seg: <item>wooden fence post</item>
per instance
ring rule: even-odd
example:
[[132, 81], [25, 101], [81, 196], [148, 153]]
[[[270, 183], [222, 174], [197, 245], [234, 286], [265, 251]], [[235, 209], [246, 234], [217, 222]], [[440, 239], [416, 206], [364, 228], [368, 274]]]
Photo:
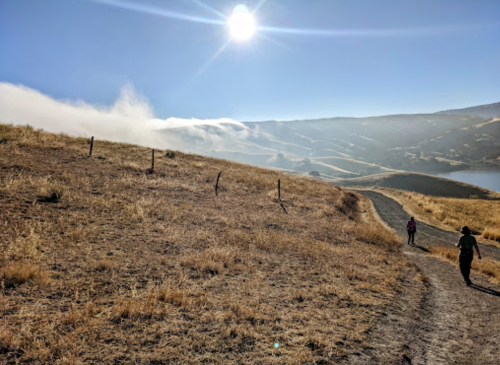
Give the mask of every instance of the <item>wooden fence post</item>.
[[288, 214], [288, 213], [282, 201], [281, 200], [281, 187], [280, 180], [278, 180], [278, 200], [281, 207], [286, 214]]
[[222, 171], [220, 171], [218, 175], [215, 187], [215, 193], [217, 197], [218, 195], [218, 187], [219, 181]]
[[92, 155], [93, 145], [94, 140], [94, 136], [91, 137], [90, 148], [89, 157], [93, 156]]
[[154, 157], [155, 151], [156, 150], [152, 149], [152, 163], [151, 172], [154, 172]]

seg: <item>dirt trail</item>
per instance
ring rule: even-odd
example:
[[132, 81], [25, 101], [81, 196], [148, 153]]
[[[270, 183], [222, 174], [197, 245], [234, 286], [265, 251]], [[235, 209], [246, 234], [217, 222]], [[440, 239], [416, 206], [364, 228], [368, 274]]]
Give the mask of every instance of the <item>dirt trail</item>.
[[[399, 297], [370, 333], [367, 345], [362, 351], [348, 358], [348, 363], [357, 364], [500, 364], [500, 288], [488, 282], [484, 277], [472, 275], [473, 286], [466, 288], [458, 269], [449, 263], [443, 262], [429, 255], [427, 248], [434, 245], [444, 246], [456, 243], [459, 235], [417, 221], [416, 246], [407, 246], [405, 229], [408, 216], [400, 204], [381, 194], [370, 191], [359, 191], [372, 200], [380, 216], [403, 237], [402, 249], [409, 259], [415, 263], [419, 271], [429, 279], [428, 283], [412, 279], [417, 273], [410, 274], [404, 283], [404, 288]], [[500, 260], [500, 249], [492, 246], [479, 245], [483, 257], [490, 256]]]

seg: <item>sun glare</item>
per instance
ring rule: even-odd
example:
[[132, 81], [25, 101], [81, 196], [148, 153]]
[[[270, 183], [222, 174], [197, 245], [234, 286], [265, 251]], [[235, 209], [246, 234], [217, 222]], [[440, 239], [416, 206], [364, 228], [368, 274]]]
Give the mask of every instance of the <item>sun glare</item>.
[[255, 20], [253, 16], [245, 5], [239, 5], [234, 8], [233, 14], [229, 20], [229, 31], [232, 37], [237, 40], [242, 41], [250, 39], [255, 33], [256, 29], [256, 25]]

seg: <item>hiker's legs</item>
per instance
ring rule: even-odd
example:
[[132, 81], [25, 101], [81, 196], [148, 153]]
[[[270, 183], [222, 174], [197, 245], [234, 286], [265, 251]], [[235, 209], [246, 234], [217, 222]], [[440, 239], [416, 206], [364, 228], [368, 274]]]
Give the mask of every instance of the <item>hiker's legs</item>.
[[461, 272], [465, 282], [470, 284], [470, 276], [471, 264], [473, 259], [473, 255], [472, 253], [470, 254], [460, 254], [459, 257], [459, 263]]
[[410, 240], [413, 245], [414, 241], [414, 233], [410, 232], [408, 232], [408, 244], [410, 244]]
[[415, 233], [414, 231], [411, 235], [412, 240], [412, 244], [414, 244], [415, 238]]

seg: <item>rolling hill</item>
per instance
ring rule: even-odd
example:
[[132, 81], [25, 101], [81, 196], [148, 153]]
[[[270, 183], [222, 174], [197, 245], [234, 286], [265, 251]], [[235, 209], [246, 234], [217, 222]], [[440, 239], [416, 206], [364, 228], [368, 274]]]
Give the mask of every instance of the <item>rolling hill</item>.
[[[490, 168], [500, 168], [498, 157], [500, 153], [500, 120], [450, 111], [432, 114], [396, 115], [362, 118], [332, 118], [313, 120], [250, 122], [238, 124], [227, 124], [170, 129], [159, 131], [168, 140], [181, 141], [188, 151], [237, 161], [287, 169], [302, 173], [314, 171], [333, 178], [347, 178], [393, 171], [432, 173], [446, 172], [466, 169], [472, 166], [488, 164]], [[495, 111], [495, 105], [483, 107]], [[477, 109], [469, 108], [471, 112]]]
[[376, 188], [383, 187], [416, 192], [422, 194], [437, 197], [445, 197], [467, 199], [471, 197], [490, 200], [500, 200], [500, 193], [472, 185], [452, 180], [424, 174], [394, 172], [396, 173], [385, 173], [356, 178], [335, 180], [335, 184], [340, 186], [351, 187], [365, 187]]
[[478, 116], [489, 119], [500, 117], [500, 102], [495, 103], [484, 105], [471, 107], [459, 109], [449, 110], [438, 112], [440, 114], [446, 114], [469, 115], [473, 115]]
[[[43, 364], [194, 364], [207, 363], [230, 364], [317, 364], [336, 363], [365, 346], [369, 331], [401, 290], [402, 278], [411, 282], [416, 273], [406, 278], [407, 262], [398, 249], [399, 239], [373, 217], [368, 200], [325, 182], [217, 159], [172, 151], [156, 150], [155, 167], [151, 170], [151, 148], [96, 140], [89, 158], [89, 139], [47, 133], [28, 127], [0, 126], [0, 318], [0, 364], [32, 363]], [[220, 170], [221, 175], [216, 196], [214, 186]], [[277, 189], [278, 179], [281, 183], [281, 201]]]

